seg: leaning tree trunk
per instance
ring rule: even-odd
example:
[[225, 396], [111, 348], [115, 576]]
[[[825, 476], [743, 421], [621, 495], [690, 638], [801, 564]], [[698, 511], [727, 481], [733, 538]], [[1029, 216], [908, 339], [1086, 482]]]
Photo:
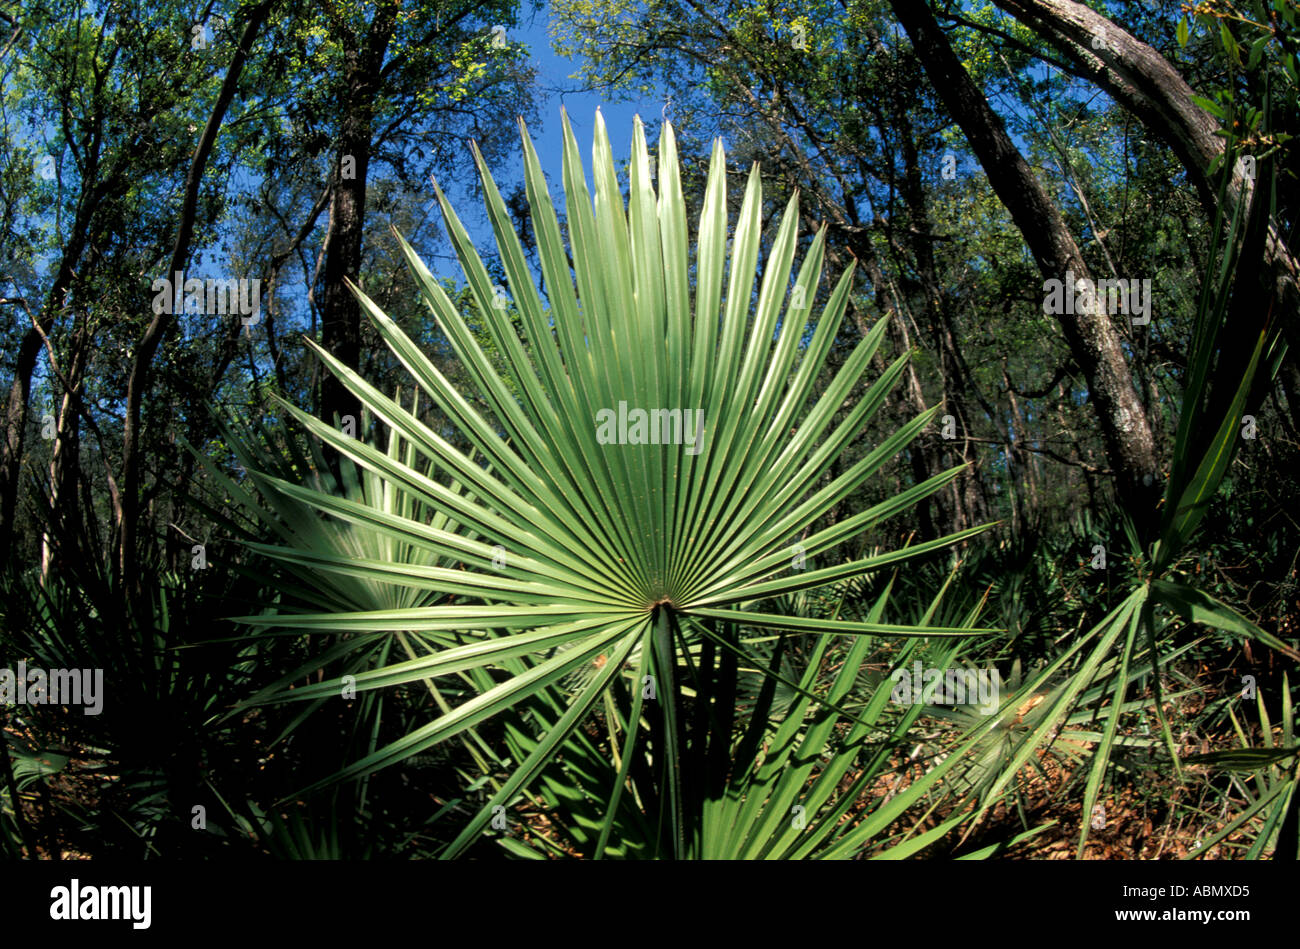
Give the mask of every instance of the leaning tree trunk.
[[[88, 240], [91, 224], [102, 201], [117, 191], [109, 184], [98, 182], [90, 186], [80, 204], [55, 277], [43, 306], [34, 318], [34, 325], [27, 329], [19, 345], [15, 369], [5, 409], [5, 429], [3, 443], [0, 447], [0, 550], [9, 551], [13, 542], [32, 380], [44, 339], [52, 330], [57, 317], [64, 307]], [[89, 155], [87, 176], [98, 175], [98, 149]]]
[[[1063, 280], [1068, 271], [1077, 279], [1091, 279], [1090, 272], [1064, 219], [1007, 133], [1004, 124], [966, 72], [926, 5], [912, 0], [890, 0], [895, 14], [907, 33], [936, 91], [964, 132], [997, 195], [1023, 236], [1043, 276]], [[1154, 511], [1158, 465], [1152, 429], [1120, 344], [1120, 337], [1105, 311], [1095, 307], [1088, 312], [1057, 316], [1073, 356], [1084, 373], [1115, 478], [1115, 487], [1122, 504], [1136, 516]]]
[[[1225, 152], [1217, 120], [1193, 101], [1194, 90], [1160, 53], [1102, 15], [1074, 0], [996, 0], [997, 5], [1042, 36], [1074, 67], [1074, 73], [1095, 83], [1175, 152], [1186, 169], [1210, 218], [1217, 211], [1217, 184], [1209, 175], [1210, 164]], [[1300, 352], [1300, 263], [1288, 247], [1281, 227], [1271, 221], [1263, 253], [1274, 272], [1274, 310], [1292, 352]], [[1239, 203], [1250, 200], [1256, 182], [1234, 166], [1227, 193], [1230, 213]], [[1300, 382], [1300, 375], [1289, 365], [1284, 371], [1285, 383], [1292, 389]], [[1300, 401], [1288, 397], [1293, 423], [1300, 427]]]
[[944, 411], [953, 415], [957, 435], [944, 446], [967, 467], [951, 486], [954, 508], [954, 523], [948, 526], [948, 530], [962, 530], [988, 519], [988, 511], [979, 489], [984, 480], [977, 476], [978, 455], [973, 440], [972, 379], [961, 364], [951, 313], [951, 303], [939, 279], [933, 244], [935, 239], [920, 167], [920, 153], [904, 102], [896, 95], [895, 102], [897, 128], [903, 159], [903, 173], [899, 184], [908, 213], [909, 226], [906, 235], [921, 288], [922, 304], [933, 351], [938, 358], [944, 386]]
[[[121, 515], [118, 531], [118, 566], [125, 595], [132, 600], [140, 593], [140, 580], [137, 560], [141, 488], [140, 428], [143, 396], [148, 387], [152, 360], [173, 319], [172, 313], [156, 312], [137, 347], [128, 384], [126, 414], [123, 436]], [[166, 275], [182, 271], [187, 260], [198, 210], [199, 189], [222, 122], [238, 88], [238, 82], [256, 37], [276, 0], [264, 0], [252, 8], [213, 108], [195, 151], [188, 171], [178, 228]]]

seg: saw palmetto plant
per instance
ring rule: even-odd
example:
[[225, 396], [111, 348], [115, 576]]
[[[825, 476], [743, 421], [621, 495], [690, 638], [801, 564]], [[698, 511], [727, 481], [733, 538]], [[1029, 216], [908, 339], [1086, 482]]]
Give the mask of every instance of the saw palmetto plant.
[[[1225, 706], [1240, 747], [1190, 756], [1185, 763], [1230, 775], [1231, 786], [1218, 796], [1225, 799], [1224, 811], [1231, 816], [1221, 829], [1198, 842], [1195, 854], [1208, 853], [1219, 843], [1232, 850], [1242, 851], [1248, 860], [1271, 856], [1281, 859], [1290, 859], [1300, 854], [1300, 839], [1295, 801], [1300, 790], [1300, 745], [1296, 740], [1296, 728], [1292, 690], [1288, 676], [1284, 673], [1280, 684], [1281, 720], [1276, 726], [1271, 722], [1262, 691], [1255, 692], [1254, 712], [1259, 724], [1250, 728], [1259, 736], [1260, 745], [1252, 745], [1230, 701]], [[1244, 702], [1241, 714], [1249, 726], [1250, 702]], [[1250, 833], [1239, 833], [1247, 827]]]
[[[415, 684], [433, 695], [427, 721], [349, 764], [332, 779], [358, 778], [454, 739], [466, 742], [491, 720], [534, 730], [523, 754], [500, 758], [509, 768], [487, 784], [446, 854], [460, 854], [564, 756], [567, 741], [594, 742], [587, 727], [598, 720], [604, 754], [615, 768], [593, 838], [597, 855], [613, 847], [615, 817], [632, 805], [654, 830], [651, 854], [700, 855], [698, 804], [710, 792], [691, 764], [710, 753], [689, 732], [721, 732], [711, 753], [732, 747], [735, 692], [722, 673], [753, 666], [738, 631], [817, 638], [814, 653], [836, 637], [958, 637], [982, 632], [970, 624], [939, 626], [785, 615], [770, 608], [788, 595], [903, 564], [974, 535], [980, 528], [868, 556], [846, 556], [847, 544], [951, 482], [956, 467], [835, 522], [826, 513], [867, 483], [931, 421], [936, 407], [863, 451], [861, 434], [902, 375], [906, 353], [863, 388], [860, 383], [884, 339], [885, 320], [877, 323], [827, 382], [827, 357], [849, 304], [853, 271], [844, 272], [815, 311], [823, 269], [824, 229], [811, 243], [792, 283], [798, 239], [797, 195], [789, 201], [762, 263], [762, 193], [757, 167], [750, 173], [734, 230], [728, 220], [725, 154], [714, 145], [699, 221], [691, 233], [671, 126], [660, 134], [656, 183], [641, 123], [635, 129], [625, 199], [603, 122], [595, 122], [592, 192], [566, 117], [563, 174], [568, 248], [533, 146], [524, 131], [526, 185], [542, 280], [537, 287], [505, 205], [477, 151], [487, 208], [509, 290], [501, 293], [441, 190], [437, 198], [492, 355], [407, 242], [399, 241], [421, 294], [476, 390], [471, 401], [359, 288], [354, 292], [379, 335], [472, 452], [462, 451], [411, 411], [318, 347], [319, 356], [389, 434], [385, 449], [286, 404], [288, 415], [373, 482], [369, 500], [250, 467], [262, 496], [293, 499], [297, 518], [326, 518], [381, 542], [320, 546], [290, 543], [262, 551], [300, 570], [419, 593], [368, 609], [340, 608], [337, 597], [314, 612], [272, 610], [244, 621], [334, 639], [332, 656], [401, 637], [410, 658], [372, 663], [372, 668], [304, 687], [272, 686], [254, 698], [257, 703], [333, 699], [352, 684], [358, 692]], [[729, 788], [758, 808], [767, 790], [738, 779]], [[830, 707], [807, 681], [800, 687], [799, 709]], [[624, 795], [639, 768], [657, 794]], [[796, 722], [779, 737], [788, 750], [802, 729]], [[831, 467], [852, 444], [859, 451], [840, 468]], [[411, 503], [374, 503], [380, 495], [411, 499]]]
[[[1260, 180], [1252, 201], [1228, 205], [1227, 192], [1236, 155], [1233, 144], [1226, 154], [1209, 254], [1216, 264], [1201, 286], [1170, 471], [1158, 510], [1154, 535], [1144, 544], [1131, 516], [1124, 519], [1129, 551], [1125, 598], [1095, 625], [1073, 637], [1067, 649], [1027, 681], [1023, 689], [1046, 694], [1031, 729], [1005, 754], [1006, 764], [985, 783], [982, 809], [990, 808], [1026, 764], [1070, 722], [1090, 688], [1107, 681], [1105, 706], [1093, 704], [1094, 748], [1089, 758], [1082, 813], [1093, 814], [1115, 749], [1131, 742], [1121, 734], [1121, 720], [1139, 708], [1152, 707], [1159, 722], [1163, 749], [1181, 779], [1183, 768], [1164, 706], [1169, 697], [1161, 689], [1162, 666], [1180, 652], [1172, 634], [1200, 624], [1239, 639], [1257, 641], [1298, 662], [1297, 649], [1199, 587], [1186, 568], [1196, 534], [1242, 445], [1242, 424], [1262, 398], [1261, 381], [1275, 378], [1288, 348], [1271, 304], [1262, 251], [1276, 204], [1273, 160], [1261, 161]], [[1142, 678], [1148, 682], [1152, 698], [1136, 704], [1127, 699]], [[1084, 857], [1091, 822], [1082, 821], [1077, 839], [1076, 856]], [[1063, 687], [1048, 689], [1049, 681], [1066, 674]]]

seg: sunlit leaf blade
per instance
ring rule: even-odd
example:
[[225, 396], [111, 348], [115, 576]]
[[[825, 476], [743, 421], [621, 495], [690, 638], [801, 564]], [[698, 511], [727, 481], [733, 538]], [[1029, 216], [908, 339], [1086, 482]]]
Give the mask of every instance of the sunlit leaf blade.
[[[800, 213], [792, 195], [772, 235], [763, 234], [763, 187], [757, 166], [749, 174], [738, 220], [728, 222], [726, 156], [715, 144], [693, 246], [672, 126], [660, 132], [656, 190], [643, 128], [635, 124], [627, 192], [618, 178], [603, 119], [595, 121], [590, 189], [566, 115], [563, 125], [563, 179], [568, 247], [536, 155], [523, 127], [525, 179], [544, 292], [539, 291], [502, 197], [476, 151], [487, 211], [509, 290], [504, 300], [444, 192], [436, 193], [479, 331], [400, 234], [396, 238], [418, 290], [474, 390], [470, 399], [358, 286], [353, 291], [379, 336], [458, 436], [437, 432], [405, 401], [385, 395], [328, 352], [312, 347], [387, 437], [380, 443], [354, 438], [286, 403], [287, 416], [378, 495], [348, 495], [243, 454], [281, 542], [254, 549], [295, 572], [357, 585], [387, 597], [364, 609], [331, 595], [324, 581], [314, 609], [309, 593], [241, 621], [273, 632], [335, 637], [361, 645], [398, 637], [409, 657], [347, 672], [347, 684], [365, 696], [379, 689], [422, 685], [445, 706], [432, 720], [313, 785], [369, 774], [455, 736], [477, 740], [476, 726], [525, 702], [552, 708], [554, 734], [530, 746], [492, 800], [501, 807], [531, 786], [551, 787], [559, 749], [591, 710], [604, 706], [621, 762], [615, 787], [622, 789], [636, 728], [610, 697], [624, 659], [639, 647], [667, 695], [644, 710], [664, 720], [656, 767], [665, 767], [663, 810], [675, 854], [692, 852], [678, 734], [678, 677], [708, 637], [699, 623], [726, 622], [796, 631], [892, 637], [966, 637], [986, 632], [969, 626], [833, 621], [816, 628], [807, 618], [753, 610], [754, 602], [877, 571], [938, 552], [985, 529], [977, 527], [891, 552], [844, 558], [844, 547], [951, 483], [962, 468], [941, 473], [847, 518], [828, 524], [826, 515], [860, 489], [925, 429], [934, 411], [907, 422], [827, 477], [841, 455], [856, 444], [902, 378], [906, 357], [893, 360], [870, 385], [861, 385], [885, 338], [884, 320], [873, 326], [835, 373], [826, 364], [852, 292], [852, 268], [838, 277], [820, 309], [814, 306], [823, 277], [825, 230], [817, 233], [797, 270]], [[253, 702], [328, 702], [346, 683], [336, 674], [304, 687], [282, 681], [259, 692]], [[810, 554], [831, 565], [790, 574], [791, 538], [803, 533]], [[448, 707], [437, 684], [450, 676], [478, 692]], [[480, 812], [447, 852], [460, 854], [487, 819]], [[315, 523], [326, 525], [341, 542], [317, 547]], [[609, 815], [592, 843], [602, 852], [609, 843]], [[607, 815], [618, 812], [621, 790], [611, 789]], [[429, 654], [410, 653], [414, 636]], [[302, 530], [278, 529], [289, 518]]]

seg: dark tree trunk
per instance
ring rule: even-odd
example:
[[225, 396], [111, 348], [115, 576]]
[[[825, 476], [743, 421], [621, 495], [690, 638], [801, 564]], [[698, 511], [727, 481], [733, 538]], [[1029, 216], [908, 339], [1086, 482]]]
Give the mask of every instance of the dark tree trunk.
[[[850, 243], [855, 259], [861, 263], [873, 287], [877, 309], [890, 319], [888, 332], [899, 354], [912, 350], [912, 342], [906, 326], [906, 315], [899, 311], [898, 302], [891, 300], [888, 282], [881, 269], [869, 242], [851, 236]], [[940, 471], [939, 449], [934, 447], [938, 437], [926, 434], [916, 440], [908, 447], [907, 458], [914, 483], [920, 484]], [[939, 495], [928, 495], [917, 504], [917, 516], [923, 540], [935, 539], [944, 533], [941, 527], [954, 521], [956, 513], [945, 511]], [[918, 415], [928, 410], [922, 386], [913, 361], [909, 360], [904, 371], [903, 391], [911, 411]], [[868, 328], [854, 309], [861, 335], [866, 336]]]
[[[17, 361], [5, 410], [5, 438], [0, 454], [0, 550], [9, 550], [14, 540], [14, 524], [21, 477], [20, 473], [25, 447], [25, 434], [32, 380], [44, 335], [48, 335], [64, 306], [85, 249], [91, 222], [102, 201], [110, 190], [101, 184], [91, 187], [79, 207], [53, 283], [42, 308], [36, 317], [39, 330], [34, 326], [26, 331], [19, 345]], [[91, 176], [97, 172], [98, 160], [95, 151], [88, 166]]]
[[[128, 599], [138, 595], [137, 553], [141, 498], [140, 451], [141, 408], [143, 396], [148, 387], [152, 360], [174, 317], [164, 312], [155, 314], [136, 350], [128, 385], [122, 464], [121, 519], [118, 534], [118, 568], [123, 580], [123, 589]], [[179, 224], [167, 271], [168, 276], [184, 269], [193, 233], [198, 206], [199, 190], [216, 137], [238, 86], [238, 81], [257, 35], [276, 0], [265, 0], [252, 9], [206, 125], [195, 151], [187, 176]]]
[[[1077, 280], [1092, 277], [1061, 215], [1010, 138], [1003, 123], [966, 72], [926, 5], [912, 0], [891, 0], [892, 9], [908, 34], [936, 92], [965, 133], [992, 186], [1025, 239], [1043, 276], [1063, 280], [1068, 271]], [[1122, 349], [1119, 336], [1105, 311], [1059, 315], [1058, 319], [1074, 358], [1085, 375], [1115, 478], [1117, 495], [1139, 523], [1150, 523], [1158, 491], [1158, 467], [1152, 431]]]
[[[388, 2], [380, 4], [362, 44], [344, 37], [346, 69], [346, 101], [338, 103], [342, 119], [329, 208], [329, 217], [320, 296], [322, 346], [352, 370], [360, 368], [360, 306], [345, 283], [345, 279], [357, 283], [361, 264], [366, 205], [366, 179], [371, 155], [375, 101], [379, 91], [384, 55], [395, 26], [398, 3]], [[327, 422], [352, 415], [356, 434], [360, 435], [360, 403], [331, 372], [322, 372], [320, 401], [321, 415]]]
[[[1210, 218], [1217, 210], [1218, 184], [1209, 177], [1209, 165], [1224, 152], [1224, 139], [1216, 134], [1220, 123], [1192, 100], [1193, 90], [1171, 64], [1155, 50], [1100, 14], [1074, 0], [996, 0], [997, 5], [1035, 31], [1072, 65], [1074, 73], [1096, 84], [1142, 123], [1144, 127], [1170, 147], [1184, 165]], [[1264, 243], [1264, 257], [1274, 270], [1274, 309], [1291, 351], [1300, 353], [1300, 264], [1286, 243], [1282, 230], [1274, 221]], [[1227, 198], [1232, 206], [1250, 199], [1256, 183], [1234, 167]], [[1300, 427], [1300, 405], [1288, 398], [1292, 421]]]
[[978, 455], [970, 436], [972, 432], [972, 381], [960, 360], [947, 295], [940, 284], [934, 252], [932, 226], [920, 166], [919, 152], [904, 102], [896, 98], [896, 116], [904, 165], [900, 188], [908, 210], [907, 240], [921, 286], [922, 305], [933, 350], [938, 357], [944, 385], [944, 411], [951, 414], [955, 422], [956, 438], [939, 443], [951, 451], [951, 456], [941, 467], [965, 463], [966, 469], [951, 486], [954, 507], [952, 523], [944, 526], [946, 530], [961, 530], [987, 519], [987, 511], [979, 494], [977, 473]]

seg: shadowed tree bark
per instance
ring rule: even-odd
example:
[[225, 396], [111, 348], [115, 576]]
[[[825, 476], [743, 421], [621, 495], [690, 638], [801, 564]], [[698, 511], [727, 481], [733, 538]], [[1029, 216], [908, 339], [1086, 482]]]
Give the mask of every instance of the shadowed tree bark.
[[[128, 385], [121, 482], [122, 513], [118, 531], [118, 564], [126, 595], [132, 598], [138, 591], [137, 543], [141, 495], [140, 484], [140, 430], [142, 397], [148, 387], [151, 364], [163, 337], [173, 321], [173, 314], [161, 312], [155, 314], [137, 348]], [[188, 258], [198, 207], [200, 185], [219, 130], [238, 87], [238, 82], [255, 39], [276, 0], [265, 0], [251, 10], [213, 108], [193, 156], [187, 177], [180, 219], [167, 271], [168, 276], [182, 270]]]
[[[926, 5], [912, 0], [891, 0], [891, 7], [908, 34], [936, 92], [965, 133], [994, 190], [1025, 239], [1042, 275], [1063, 280], [1068, 271], [1077, 280], [1092, 277], [1062, 216], [1007, 133], [1004, 124], [967, 73]], [[1084, 373], [1115, 477], [1116, 492], [1126, 508], [1136, 516], [1155, 510], [1158, 467], [1152, 430], [1120, 344], [1120, 337], [1105, 312], [1091, 311], [1057, 316], [1074, 359]]]
[[[997, 5], [1042, 36], [1073, 66], [1075, 74], [1094, 83], [1142, 123], [1144, 127], [1169, 146], [1184, 165], [1211, 219], [1218, 207], [1218, 183], [1209, 176], [1210, 164], [1224, 153], [1224, 139], [1216, 133], [1220, 123], [1192, 100], [1193, 89], [1160, 53], [1102, 15], [1074, 0], [996, 0]], [[1300, 266], [1283, 236], [1284, 228], [1271, 221], [1264, 245], [1264, 257], [1273, 269], [1274, 289], [1273, 306], [1292, 352], [1300, 352]], [[1300, 428], [1300, 370], [1292, 358], [1283, 363], [1280, 373], [1293, 422]], [[1256, 181], [1234, 167], [1227, 193], [1231, 211], [1238, 203], [1251, 200]]]
[[12, 543], [22, 460], [25, 448], [25, 432], [33, 374], [44, 337], [48, 335], [65, 305], [88, 242], [91, 224], [105, 203], [121, 196], [128, 188], [126, 169], [121, 163], [114, 163], [101, 174], [104, 115], [96, 116], [95, 128], [83, 144], [85, 161], [80, 173], [84, 181], [93, 182], [82, 195], [51, 287], [32, 327], [26, 331], [19, 345], [15, 370], [5, 408], [5, 436], [0, 452], [0, 550], [9, 550]]
[[[345, 31], [340, 38], [344, 49], [345, 75], [338, 152], [331, 191], [320, 299], [322, 346], [354, 370], [360, 363], [360, 306], [344, 283], [345, 278], [357, 283], [361, 263], [366, 207], [366, 183], [373, 145], [375, 104], [382, 80], [381, 67], [395, 27], [399, 4], [393, 0], [379, 4], [365, 36], [358, 38]], [[322, 373], [320, 404], [322, 417], [327, 421], [351, 415], [360, 434], [360, 406], [357, 398], [331, 373]]]

